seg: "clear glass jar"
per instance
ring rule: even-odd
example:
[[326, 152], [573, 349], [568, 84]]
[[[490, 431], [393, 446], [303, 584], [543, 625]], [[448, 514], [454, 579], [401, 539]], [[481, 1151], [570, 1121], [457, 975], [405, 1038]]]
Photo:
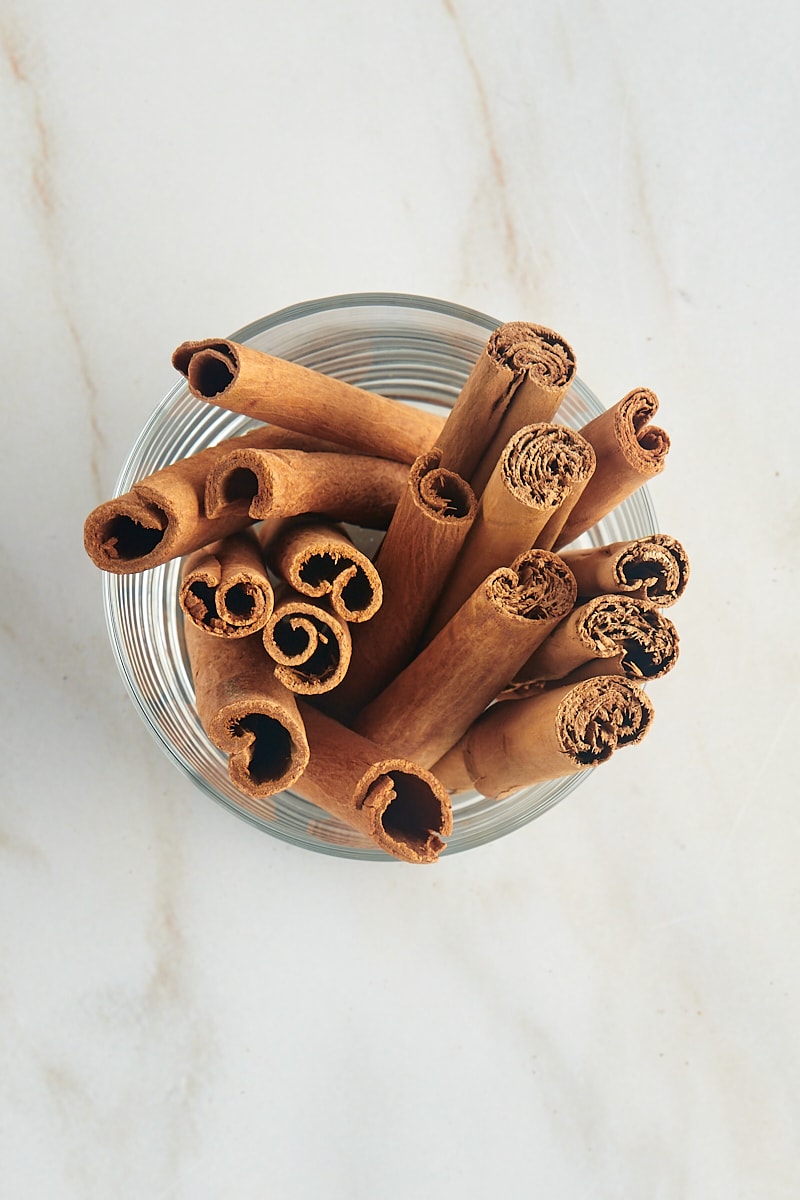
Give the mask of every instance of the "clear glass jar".
[[[231, 334], [231, 339], [348, 381], [359, 386], [443, 414], [452, 406], [473, 364], [499, 320], [469, 309], [425, 297], [388, 294], [354, 294], [318, 300], [287, 308]], [[227, 772], [227, 759], [205, 735], [197, 716], [178, 600], [182, 560], [175, 560], [137, 575], [103, 574], [103, 593], [109, 636], [119, 669], [140, 714], [163, 750], [208, 795], [238, 815], [276, 837], [305, 848], [342, 857], [394, 861], [354, 831], [288, 790], [274, 797], [274, 819], [261, 821], [243, 808]], [[182, 379], [157, 406], [135, 443], [116, 484], [117, 496], [156, 470], [252, 427], [250, 419], [194, 399]], [[532, 821], [569, 794], [592, 772], [583, 773], [525, 789], [498, 803], [471, 792], [454, 798], [454, 828], [445, 852], [449, 855], [497, 839]], [[656, 518], [647, 490], [643, 487], [577, 543], [599, 545], [657, 533]], [[604, 409], [582, 381], [575, 379], [555, 419], [578, 429]]]

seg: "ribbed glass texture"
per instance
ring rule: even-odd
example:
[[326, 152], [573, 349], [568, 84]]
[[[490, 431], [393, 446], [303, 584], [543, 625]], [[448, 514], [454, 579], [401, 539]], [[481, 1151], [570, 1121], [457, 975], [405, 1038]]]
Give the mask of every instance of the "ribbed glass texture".
[[[433, 299], [407, 295], [356, 294], [323, 299], [285, 309], [231, 334], [231, 339], [337, 377], [367, 389], [444, 414], [452, 406], [476, 358], [500, 320], [475, 311]], [[207, 795], [266, 832], [304, 848], [343, 857], [394, 862], [346, 826], [289, 791], [275, 797], [275, 818], [261, 821], [242, 808], [228, 775], [226, 759], [209, 740], [198, 722], [177, 597], [183, 561], [178, 560], [136, 575], [103, 574], [103, 593], [109, 635], [120, 672], [145, 723], [166, 753]], [[182, 381], [161, 401], [140, 434], [119, 477], [115, 494], [121, 494], [152, 472], [251, 427], [249, 419], [194, 399]], [[471, 792], [454, 799], [454, 829], [445, 853], [464, 851], [505, 835], [533, 820], [568, 795], [591, 771], [521, 791], [498, 803]], [[657, 532], [655, 513], [644, 487], [577, 543], [599, 545]], [[578, 429], [604, 409], [583, 382], [576, 378], [555, 419]], [[367, 535], [364, 545], [375, 546], [374, 535]]]

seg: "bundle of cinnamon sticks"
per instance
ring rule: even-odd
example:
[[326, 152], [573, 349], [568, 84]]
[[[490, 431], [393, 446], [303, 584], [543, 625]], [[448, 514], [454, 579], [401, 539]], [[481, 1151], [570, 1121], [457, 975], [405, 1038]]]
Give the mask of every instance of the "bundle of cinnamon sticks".
[[[196, 398], [253, 417], [256, 428], [160, 470], [91, 512], [85, 523], [85, 550], [102, 570], [130, 574], [182, 556], [181, 606], [200, 722], [224, 755], [243, 806], [262, 818], [272, 813], [270, 797], [288, 787], [361, 832], [396, 859], [434, 862], [453, 828], [452, 794], [474, 788], [490, 799], [597, 765], [623, 746], [640, 742], [652, 724], [653, 706], [642, 685], [672, 669], [679, 651], [676, 628], [662, 610], [681, 597], [690, 568], [682, 545], [666, 533], [592, 548], [573, 544], [643, 484], [665, 468], [669, 436], [651, 422], [659, 403], [651, 390], [636, 389], [577, 432], [556, 420], [559, 407], [576, 374], [574, 352], [560, 335], [542, 326], [510, 321], [492, 333], [446, 420], [223, 338], [181, 344], [172, 358]], [[354, 528], [385, 531], [372, 559], [353, 541]]]

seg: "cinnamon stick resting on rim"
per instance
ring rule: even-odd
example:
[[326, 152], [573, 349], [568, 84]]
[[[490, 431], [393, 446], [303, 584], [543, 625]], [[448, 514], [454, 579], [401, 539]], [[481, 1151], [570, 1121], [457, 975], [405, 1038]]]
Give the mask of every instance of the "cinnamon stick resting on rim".
[[525, 425], [551, 421], [575, 375], [576, 368], [574, 351], [560, 335], [543, 326], [519, 321], [504, 323], [494, 331], [473, 367], [437, 439], [441, 454], [441, 465], [455, 472], [471, 483], [476, 494], [480, 494], [504, 446], [515, 431]]
[[312, 601], [286, 587], [278, 590], [275, 606], [263, 629], [263, 648], [274, 664], [275, 677], [292, 692], [304, 695], [321, 695], [340, 685], [348, 669], [351, 653], [351, 639], [348, 625], [333, 613], [323, 600]]
[[249, 526], [255, 520], [244, 510], [224, 513], [213, 519], [206, 515], [204, 499], [207, 476], [217, 461], [231, 451], [295, 447], [321, 453], [332, 443], [300, 435], [275, 426], [258, 426], [246, 434], [225, 440], [157, 471], [137, 482], [131, 490], [96, 507], [87, 517], [84, 528], [84, 545], [89, 556], [100, 569], [119, 574], [127, 574], [145, 570], [194, 551]]
[[274, 602], [273, 590], [262, 560], [258, 542], [250, 531], [243, 531], [194, 553], [185, 566], [179, 596], [180, 605], [187, 617], [205, 631], [216, 636], [232, 638], [248, 636], [260, 630], [272, 613]]
[[346, 521], [369, 528], [386, 529], [408, 476], [408, 467], [400, 462], [368, 456], [286, 450], [275, 451], [252, 447], [236, 447], [216, 459], [208, 473], [205, 486], [204, 506], [207, 516], [220, 519], [230, 516], [248, 517], [252, 520], [303, 515], [311, 513], [324, 514], [336, 521]]
[[329, 702], [333, 714], [345, 720], [369, 701], [412, 659], [427, 621], [474, 520], [477, 505], [471, 489], [457, 473], [441, 468], [441, 452], [436, 448], [415, 460], [386, 534], [374, 561], [382, 580], [384, 600], [381, 609], [367, 625], [353, 630], [353, 654], [348, 674]]
[[328, 597], [333, 612], [344, 622], [361, 623], [374, 617], [382, 605], [383, 591], [381, 579], [372, 561], [355, 546], [343, 528], [315, 520], [289, 523], [277, 538], [267, 545], [267, 560], [274, 572], [289, 583], [292, 588], [313, 600]]
[[184, 630], [194, 683], [198, 716], [211, 741], [228, 756], [228, 769], [231, 780], [242, 795], [242, 803], [257, 816], [272, 818], [273, 810], [265, 799], [294, 784], [309, 763], [309, 747], [294, 695], [275, 679], [260, 638], [252, 637], [231, 640], [216, 638], [186, 619]]
[[309, 740], [310, 756], [305, 772], [293, 787], [294, 791], [365, 835], [388, 854], [408, 862], [425, 863], [436, 861], [452, 829], [453, 819], [451, 802], [446, 790], [435, 776], [415, 763], [401, 757], [390, 756], [363, 737], [301, 701], [299, 707]]
[[462, 735], [500, 689], [574, 604], [576, 592], [575, 578], [559, 558], [547, 551], [533, 550], [517, 558], [511, 567], [500, 569], [487, 578], [432, 641], [420, 653], [355, 720], [353, 728], [381, 746], [430, 768]]
[[563, 551], [561, 556], [576, 576], [579, 597], [588, 597], [612, 593], [623, 593], [647, 600], [659, 607], [668, 607], [675, 603], [684, 592], [689, 578], [690, 566], [686, 551], [678, 540], [666, 534], [654, 534], [632, 540], [578, 550]]
[[474, 522], [433, 614], [425, 635], [428, 640], [442, 628], [480, 583], [499, 567], [509, 565], [515, 557], [533, 546], [550, 549], [566, 514], [584, 489], [596, 465], [593, 448], [575, 431], [559, 424], [539, 423], [523, 427], [511, 438], [495, 468], [480, 500]]
[[172, 364], [187, 378], [191, 394], [222, 407], [296, 430], [322, 436], [368, 454], [390, 458], [408, 464], [435, 443], [443, 423], [441, 418], [294, 363], [223, 338], [184, 342], [173, 352]]
[[621, 595], [607, 595], [594, 598], [572, 610], [553, 631], [517, 672], [510, 691], [525, 695], [525, 689], [553, 681], [572, 682], [579, 676], [621, 674], [632, 680], [657, 679], [672, 669], [678, 657], [679, 641], [674, 624], [648, 601]]
[[640, 388], [630, 392], [613, 407], [592, 420], [579, 431], [593, 447], [597, 458], [597, 466], [592, 479], [573, 508], [553, 545], [557, 549], [567, 545], [598, 522], [649, 480], [663, 470], [670, 445], [669, 437], [663, 429], [649, 423], [659, 407], [658, 397], [650, 389]]
[[522, 788], [572, 774], [605, 761], [619, 748], [641, 742], [653, 720], [653, 704], [642, 688], [619, 676], [598, 676], [579, 683], [554, 689], [518, 702], [500, 702], [487, 709], [458, 743], [435, 764], [432, 770], [452, 793], [473, 788], [489, 798], [503, 799]]

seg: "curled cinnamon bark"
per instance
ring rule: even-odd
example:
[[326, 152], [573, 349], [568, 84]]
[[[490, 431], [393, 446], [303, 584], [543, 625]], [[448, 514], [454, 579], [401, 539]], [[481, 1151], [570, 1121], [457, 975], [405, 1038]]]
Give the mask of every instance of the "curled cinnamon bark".
[[408, 467], [399, 462], [366, 456], [331, 453], [318, 454], [292, 450], [274, 451], [241, 446], [218, 458], [208, 473], [205, 489], [205, 510], [209, 517], [248, 516], [253, 520], [317, 513], [370, 528], [387, 528], [408, 475]]
[[150, 568], [199, 549], [246, 527], [255, 520], [244, 509], [226, 512], [213, 519], [206, 515], [204, 499], [207, 476], [217, 462], [231, 451], [295, 447], [321, 452], [331, 445], [319, 439], [305, 437], [275, 426], [259, 426], [244, 435], [226, 440], [159, 470], [136, 483], [131, 490], [96, 507], [87, 517], [84, 528], [84, 547], [94, 563], [103, 570], [119, 574], [129, 574]]
[[476, 494], [480, 494], [504, 446], [515, 431], [524, 425], [550, 421], [575, 376], [576, 368], [574, 351], [559, 334], [543, 326], [517, 321], [503, 324], [494, 331], [476, 362], [437, 440], [442, 455], [441, 464], [471, 482]]
[[474, 788], [489, 798], [503, 799], [522, 788], [566, 776], [608, 760], [617, 749], [641, 742], [652, 724], [653, 706], [645, 691], [628, 680], [613, 675], [595, 677], [576, 684], [551, 690], [519, 702], [500, 702], [487, 709], [458, 743], [437, 762], [432, 770], [452, 793]]
[[461, 736], [499, 690], [572, 607], [576, 594], [575, 579], [559, 557], [544, 550], [532, 550], [516, 559], [512, 567], [499, 569], [486, 579], [433, 640], [357, 717], [353, 728], [389, 751], [409, 758], [428, 768]]
[[675, 603], [683, 593], [689, 578], [690, 566], [686, 551], [678, 540], [666, 534], [655, 534], [632, 540], [579, 550], [563, 551], [562, 557], [576, 576], [579, 597], [588, 597], [611, 593], [624, 593], [649, 601], [659, 607], [668, 607]]
[[591, 480], [574, 506], [553, 545], [557, 549], [567, 545], [599, 521], [650, 479], [663, 470], [670, 445], [669, 437], [664, 430], [649, 423], [659, 407], [658, 397], [650, 389], [640, 388], [630, 392], [615, 406], [594, 419], [581, 429], [582, 436], [593, 446], [597, 459], [597, 467]]
[[351, 639], [347, 624], [331, 613], [322, 601], [313, 602], [284, 588], [276, 597], [275, 607], [263, 629], [263, 647], [275, 664], [275, 676], [288, 689], [301, 695], [320, 695], [336, 687], [345, 676], [350, 661]]
[[305, 772], [294, 786], [294, 791], [368, 837], [380, 848], [394, 857], [411, 863], [430, 863], [437, 859], [452, 829], [452, 806], [446, 790], [437, 778], [417, 764], [398, 757], [386, 757], [385, 752], [358, 734], [300, 701], [299, 706], [310, 746], [310, 757]]
[[523, 427], [511, 438], [493, 472], [479, 503], [474, 522], [436, 607], [426, 632], [428, 639], [441, 629], [479, 584], [500, 566], [508, 566], [517, 555], [534, 546], [549, 549], [567, 513], [585, 487], [595, 467], [594, 451], [581, 435], [563, 425], [540, 423]]
[[227, 755], [230, 779], [242, 794], [244, 805], [256, 815], [269, 818], [273, 808], [263, 803], [264, 799], [290, 786], [299, 778], [309, 762], [309, 748], [295, 698], [274, 676], [260, 639], [256, 637], [228, 640], [215, 638], [186, 619], [184, 624], [185, 638], [194, 682], [198, 714], [203, 727], [214, 744]]
[[313, 599], [327, 596], [333, 612], [345, 622], [359, 623], [370, 620], [380, 609], [383, 597], [383, 589], [381, 579], [372, 561], [357, 548], [341, 527], [314, 521], [292, 523], [268, 546], [267, 557], [270, 567], [298, 592]]
[[261, 557], [258, 541], [248, 530], [227, 538], [193, 554], [186, 564], [179, 595], [181, 607], [188, 618], [209, 633], [222, 637], [244, 637], [259, 631], [270, 617], [274, 602], [273, 590]]
[[186, 377], [192, 394], [219, 406], [292, 429], [321, 436], [372, 455], [390, 458], [408, 464], [435, 443], [443, 423], [441, 418], [326, 375], [226, 339], [209, 339], [183, 342], [173, 353], [172, 364]]
[[677, 660], [679, 644], [674, 624], [648, 601], [621, 595], [597, 596], [574, 609], [553, 631], [517, 673], [514, 686], [537, 684], [553, 681], [573, 680], [577, 671], [584, 677], [590, 674], [621, 674], [632, 680], [659, 678], [671, 670]]
[[329, 702], [332, 713], [344, 720], [377, 695], [413, 656], [429, 616], [475, 518], [476, 502], [471, 489], [459, 475], [441, 467], [441, 454], [437, 448], [415, 460], [375, 562], [383, 584], [383, 604], [369, 624], [353, 630], [353, 654], [348, 674]]

